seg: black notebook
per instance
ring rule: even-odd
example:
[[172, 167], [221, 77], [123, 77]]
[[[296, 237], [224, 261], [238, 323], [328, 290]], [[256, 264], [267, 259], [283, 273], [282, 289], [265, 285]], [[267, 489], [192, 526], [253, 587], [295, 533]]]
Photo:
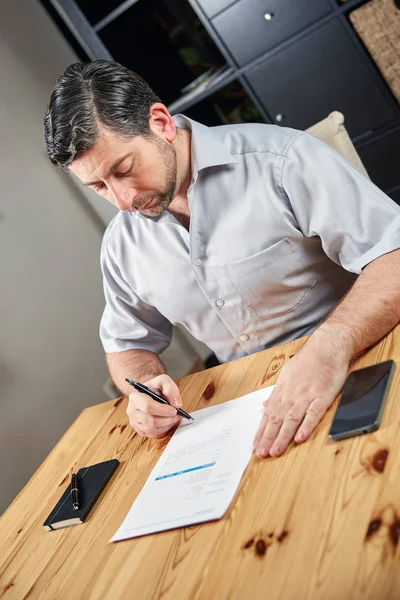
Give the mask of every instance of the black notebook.
[[83, 523], [104, 488], [119, 464], [117, 458], [86, 467], [82, 468], [77, 472], [79, 493], [79, 510], [74, 510], [72, 505], [71, 488], [71, 484], [67, 487], [60, 499], [43, 524], [46, 530], [50, 531]]

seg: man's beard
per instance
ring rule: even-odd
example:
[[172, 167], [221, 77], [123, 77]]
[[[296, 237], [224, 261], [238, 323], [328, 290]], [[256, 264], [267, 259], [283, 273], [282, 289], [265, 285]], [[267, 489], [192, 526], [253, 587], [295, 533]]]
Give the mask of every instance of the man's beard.
[[[175, 197], [177, 184], [177, 164], [176, 151], [169, 143], [162, 140], [156, 136], [154, 136], [154, 143], [158, 148], [160, 155], [164, 158], [166, 182], [164, 190], [162, 192], [156, 191], [148, 193], [144, 199], [142, 199], [138, 207], [137, 203], [133, 203], [133, 208], [140, 211], [142, 215], [147, 218], [152, 218], [160, 216], [168, 207]], [[144, 206], [151, 199], [156, 197], [158, 199], [156, 203], [147, 210], [140, 210], [140, 206]]]

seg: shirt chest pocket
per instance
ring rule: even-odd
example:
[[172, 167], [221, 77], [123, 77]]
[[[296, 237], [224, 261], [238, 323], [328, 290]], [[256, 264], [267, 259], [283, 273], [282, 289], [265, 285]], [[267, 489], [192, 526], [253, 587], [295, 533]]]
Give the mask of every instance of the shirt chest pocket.
[[251, 256], [232, 263], [226, 264], [224, 268], [231, 284], [259, 320], [266, 320], [281, 316], [295, 310], [303, 303], [309, 292], [314, 286], [316, 282], [307, 271], [299, 257], [295, 252], [289, 240], [284, 238], [274, 245]]

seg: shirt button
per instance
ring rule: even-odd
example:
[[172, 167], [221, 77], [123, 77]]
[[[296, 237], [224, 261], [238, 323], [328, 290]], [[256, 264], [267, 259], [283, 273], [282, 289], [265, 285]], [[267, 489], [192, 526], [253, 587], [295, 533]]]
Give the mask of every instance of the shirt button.
[[224, 306], [225, 303], [224, 300], [220, 299], [217, 299], [215, 304], [216, 304], [217, 307], [221, 307]]
[[196, 266], [200, 266], [202, 264], [202, 260], [200, 258], [196, 258], [194, 262]]
[[247, 334], [242, 334], [242, 336], [241, 334], [239, 338], [240, 340], [240, 341], [244, 342], [248, 341], [249, 337]]

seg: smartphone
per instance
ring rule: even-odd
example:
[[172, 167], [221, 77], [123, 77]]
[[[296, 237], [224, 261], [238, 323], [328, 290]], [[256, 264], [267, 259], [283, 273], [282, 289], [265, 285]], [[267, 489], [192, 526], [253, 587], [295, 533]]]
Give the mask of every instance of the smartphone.
[[389, 360], [350, 373], [345, 382], [343, 389], [332, 423], [329, 433], [329, 437], [334, 440], [338, 440], [374, 431], [379, 428], [388, 391], [395, 368], [395, 361]]

